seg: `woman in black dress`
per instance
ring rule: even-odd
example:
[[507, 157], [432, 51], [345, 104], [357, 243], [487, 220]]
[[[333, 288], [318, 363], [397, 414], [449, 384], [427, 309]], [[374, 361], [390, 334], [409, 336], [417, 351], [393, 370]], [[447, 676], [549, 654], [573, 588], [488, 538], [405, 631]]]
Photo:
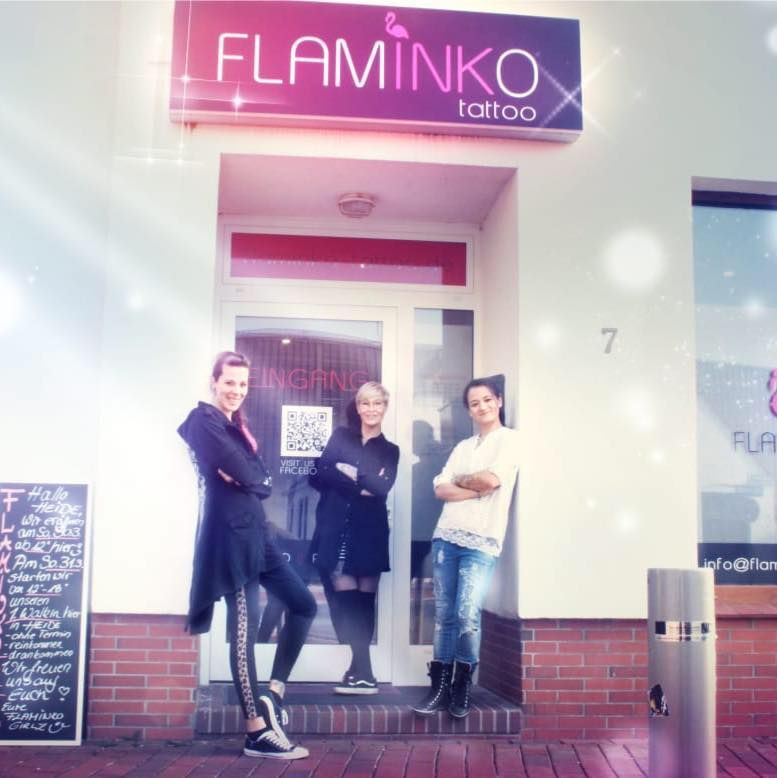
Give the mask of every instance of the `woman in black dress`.
[[[227, 621], [232, 677], [245, 718], [246, 734], [244, 753], [249, 756], [296, 759], [308, 756], [307, 749], [291, 743], [283, 729], [287, 719], [282, 703], [286, 681], [303, 645], [316, 611], [315, 600], [296, 572], [290, 566], [269, 535], [262, 502], [271, 493], [271, 479], [240, 409], [248, 390], [249, 364], [244, 355], [225, 351], [217, 357], [211, 374], [212, 403], [199, 402], [177, 431], [189, 446], [199, 475], [201, 494], [201, 516], [197, 532], [187, 627], [193, 635], [210, 631], [214, 603], [223, 596], [227, 605]], [[279, 636], [268, 691], [263, 694], [258, 691], [254, 649], [259, 622], [259, 584], [285, 604], [289, 614]]]
[[342, 694], [376, 694], [378, 689], [372, 670], [369, 651], [375, 624], [375, 600], [380, 574], [389, 570], [389, 532], [386, 498], [395, 481], [400, 449], [383, 436], [381, 426], [387, 409], [389, 394], [378, 382], [368, 382], [358, 389], [355, 401], [360, 423], [357, 428], [339, 427], [331, 436], [317, 464], [317, 472], [310, 480], [322, 494], [316, 512], [316, 528], [311, 545], [312, 559], [322, 578], [332, 589], [331, 606], [333, 622], [339, 638], [351, 646], [352, 663], [335, 691]]

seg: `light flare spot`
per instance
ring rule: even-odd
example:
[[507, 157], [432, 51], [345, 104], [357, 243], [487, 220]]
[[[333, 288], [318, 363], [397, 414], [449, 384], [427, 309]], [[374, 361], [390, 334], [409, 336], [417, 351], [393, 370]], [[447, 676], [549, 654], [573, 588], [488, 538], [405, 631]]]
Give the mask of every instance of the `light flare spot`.
[[137, 311], [143, 310], [146, 306], [146, 301], [143, 295], [137, 292], [134, 292], [128, 296], [127, 301], [127, 306], [130, 310]]
[[16, 285], [8, 278], [0, 275], [0, 334], [10, 331], [16, 325], [19, 320], [23, 305], [23, 299], [21, 293]]
[[650, 291], [661, 281], [665, 273], [666, 265], [665, 253], [660, 241], [649, 231], [638, 227], [617, 233], [604, 247], [603, 261], [606, 277], [618, 289], [631, 294], [637, 294]]
[[535, 332], [535, 341], [537, 346], [544, 351], [552, 351], [557, 349], [561, 343], [562, 337], [561, 328], [554, 322], [546, 322], [539, 325]]
[[769, 30], [767, 34], [767, 45], [770, 50], [773, 54], [777, 55], [777, 25]]
[[640, 522], [638, 514], [634, 511], [630, 510], [622, 510], [615, 518], [615, 527], [620, 533], [627, 534], [635, 532], [639, 528]]
[[621, 414], [636, 430], [644, 432], [652, 430], [656, 423], [654, 402], [652, 396], [645, 390], [641, 388], [634, 388], [625, 392], [619, 399], [618, 406]]
[[766, 309], [762, 301], [758, 298], [752, 297], [745, 301], [743, 308], [745, 315], [748, 319], [758, 319], [764, 316], [766, 312]]
[[661, 449], [653, 449], [649, 455], [649, 460], [654, 464], [659, 465], [664, 463], [666, 457], [664, 451]]

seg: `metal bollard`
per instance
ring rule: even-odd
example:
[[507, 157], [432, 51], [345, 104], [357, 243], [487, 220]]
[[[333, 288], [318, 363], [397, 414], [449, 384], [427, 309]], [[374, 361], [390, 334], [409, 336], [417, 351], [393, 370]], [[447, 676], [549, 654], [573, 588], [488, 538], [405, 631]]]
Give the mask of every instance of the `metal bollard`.
[[716, 778], [715, 706], [716, 702], [714, 578], [712, 569], [648, 569], [648, 634], [649, 778]]

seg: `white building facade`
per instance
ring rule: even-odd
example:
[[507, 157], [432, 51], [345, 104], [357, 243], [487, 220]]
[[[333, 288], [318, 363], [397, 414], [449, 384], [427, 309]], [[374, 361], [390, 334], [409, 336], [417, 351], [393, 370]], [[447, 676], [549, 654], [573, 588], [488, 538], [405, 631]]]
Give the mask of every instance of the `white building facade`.
[[[195, 477], [175, 428], [198, 399], [207, 399], [211, 358], [253, 333], [297, 333], [376, 344], [379, 376], [393, 394], [385, 432], [403, 451], [392, 500], [392, 571], [381, 584], [376, 666], [382, 683], [422, 684], [430, 648], [419, 625], [413, 543], [422, 539], [413, 469], [419, 464], [417, 422], [426, 422], [440, 444], [456, 425], [422, 384], [442, 383], [440, 402], [455, 402], [446, 391], [469, 375], [505, 375], [507, 423], [521, 432], [522, 462], [511, 526], [488, 603], [481, 683], [523, 705], [526, 738], [644, 732], [646, 571], [650, 567], [695, 567], [700, 542], [692, 192], [710, 189], [777, 195], [777, 5], [770, 3], [537, 2], [429, 0], [427, 8], [579, 20], [584, 128], [572, 142], [378, 130], [172, 121], [169, 108], [174, 3], [0, 3], [3, 81], [0, 105], [0, 277], [5, 313], [0, 313], [0, 341], [4, 352], [2, 477], [11, 482], [89, 484], [92, 528], [87, 722], [91, 736], [177, 737], [194, 731], [198, 690], [228, 678], [222, 629], [199, 641], [183, 633], [197, 510]], [[452, 284], [408, 278], [309, 277], [253, 275], [233, 263], [233, 234], [373, 240], [463, 245], [463, 280]], [[731, 617], [756, 640], [777, 641], [773, 586], [720, 588], [720, 653]], [[329, 682], [339, 675], [341, 648], [323, 637], [305, 648], [296, 680]], [[376, 199], [372, 214], [356, 221], [337, 212], [339, 195], [364, 191]], [[757, 735], [766, 723], [720, 707], [718, 725]], [[429, 376], [418, 372], [425, 347], [436, 349], [443, 366], [457, 354], [463, 363]], [[777, 659], [777, 650], [752, 651], [749, 678]], [[253, 396], [279, 382], [278, 373], [258, 376]], [[506, 669], [486, 650], [490, 641], [512, 664]], [[733, 688], [725, 672], [719, 685], [721, 705]], [[747, 606], [729, 604], [734, 588]]]

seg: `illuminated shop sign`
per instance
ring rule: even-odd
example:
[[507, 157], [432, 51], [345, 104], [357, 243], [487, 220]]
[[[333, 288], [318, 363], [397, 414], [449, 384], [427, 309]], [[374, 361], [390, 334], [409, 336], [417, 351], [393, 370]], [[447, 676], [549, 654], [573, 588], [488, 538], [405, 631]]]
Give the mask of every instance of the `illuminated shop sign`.
[[582, 129], [582, 107], [579, 21], [567, 19], [393, 7], [284, 1], [234, 2], [227, 0], [177, 0], [175, 8], [170, 107], [174, 121], [329, 127], [531, 138], [542, 140], [574, 140]]

